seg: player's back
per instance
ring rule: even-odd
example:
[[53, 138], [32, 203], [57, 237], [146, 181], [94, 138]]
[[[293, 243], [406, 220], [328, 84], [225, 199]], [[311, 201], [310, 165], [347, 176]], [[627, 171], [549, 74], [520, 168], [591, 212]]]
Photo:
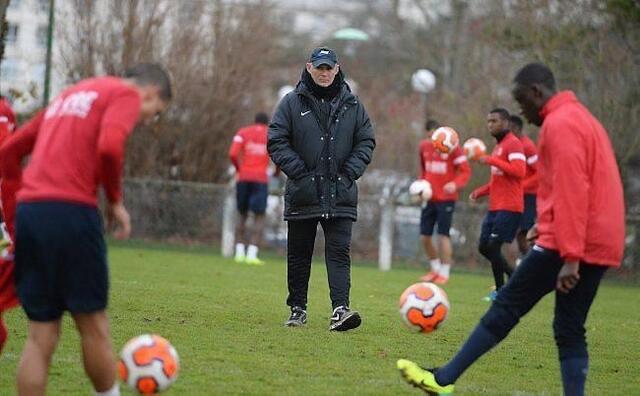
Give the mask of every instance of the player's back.
[[[131, 130], [140, 110], [140, 98], [136, 90], [117, 77], [101, 77], [84, 80], [62, 92], [46, 109], [43, 114], [30, 162], [24, 172], [23, 187], [18, 196], [19, 201], [59, 200], [93, 205], [97, 203], [96, 193], [99, 180], [98, 169], [99, 156], [98, 147], [101, 131], [106, 127], [123, 127]], [[131, 104], [125, 109], [121, 108], [124, 102]], [[119, 103], [117, 111], [113, 103]]]
[[240, 166], [240, 179], [249, 181], [266, 182], [267, 178], [267, 171], [269, 164], [269, 156], [267, 150], [267, 125], [256, 123], [240, 129], [236, 135], [242, 139], [243, 150], [242, 153], [242, 160]]

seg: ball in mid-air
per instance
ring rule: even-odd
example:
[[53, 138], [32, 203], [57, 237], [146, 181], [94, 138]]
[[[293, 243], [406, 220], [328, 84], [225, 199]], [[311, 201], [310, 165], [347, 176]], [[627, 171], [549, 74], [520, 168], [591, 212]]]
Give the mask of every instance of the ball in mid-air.
[[452, 128], [446, 126], [437, 128], [432, 134], [431, 138], [435, 149], [442, 153], [449, 154], [458, 146], [459, 142], [459, 137], [457, 132]]
[[486, 154], [486, 150], [487, 150], [486, 146], [483, 141], [477, 138], [469, 138], [463, 145], [463, 150], [468, 159], [476, 160], [482, 156]]
[[426, 179], [420, 179], [413, 182], [409, 187], [409, 192], [411, 199], [415, 203], [419, 203], [426, 202], [430, 200], [432, 196], [432, 189], [431, 185]]

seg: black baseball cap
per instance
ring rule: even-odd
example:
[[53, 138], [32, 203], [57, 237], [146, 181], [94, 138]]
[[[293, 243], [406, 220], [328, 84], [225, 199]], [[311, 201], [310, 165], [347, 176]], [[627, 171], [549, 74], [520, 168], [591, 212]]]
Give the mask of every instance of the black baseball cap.
[[334, 68], [338, 61], [335, 51], [329, 48], [325, 47], [319, 47], [314, 49], [311, 55], [309, 60], [316, 68], [324, 64]]

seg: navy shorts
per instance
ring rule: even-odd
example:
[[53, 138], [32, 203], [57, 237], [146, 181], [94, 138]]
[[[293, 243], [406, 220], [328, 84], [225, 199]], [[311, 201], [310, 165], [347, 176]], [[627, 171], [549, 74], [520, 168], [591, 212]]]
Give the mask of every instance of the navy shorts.
[[524, 194], [524, 211], [522, 215], [519, 230], [525, 232], [529, 230], [534, 224], [536, 219], [536, 194]]
[[16, 226], [15, 275], [18, 297], [29, 320], [44, 322], [58, 320], [66, 310], [73, 313], [89, 313], [104, 310], [107, 305], [109, 284], [105, 242], [103, 237], [102, 222], [97, 208], [87, 205], [57, 202], [33, 202], [19, 204], [17, 208]]
[[517, 212], [500, 210], [496, 211], [489, 211], [484, 218], [481, 229], [480, 242], [487, 242], [490, 240], [497, 240], [501, 242], [508, 243], [512, 242], [516, 234], [520, 224], [521, 217], [521, 213]]
[[433, 235], [434, 229], [437, 223], [438, 234], [444, 236], [449, 236], [455, 205], [455, 201], [433, 202], [430, 201], [422, 210], [421, 215], [420, 229], [421, 235], [425, 235], [429, 236]]
[[249, 211], [260, 215], [265, 213], [267, 204], [268, 192], [268, 184], [255, 182], [238, 182], [236, 186], [237, 210], [244, 215]]

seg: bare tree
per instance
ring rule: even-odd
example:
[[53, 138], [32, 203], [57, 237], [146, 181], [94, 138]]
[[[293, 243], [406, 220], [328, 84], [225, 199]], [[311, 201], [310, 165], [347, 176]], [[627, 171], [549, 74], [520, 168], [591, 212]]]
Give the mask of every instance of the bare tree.
[[180, 177], [187, 180], [216, 181], [223, 179], [228, 163], [226, 152], [236, 129], [243, 123], [250, 121], [257, 110], [264, 110], [270, 100], [273, 89], [268, 78], [276, 62], [278, 50], [276, 44], [281, 34], [274, 22], [270, 5], [266, 1], [245, 5], [219, 1], [192, 0], [179, 3], [167, 0], [115, 0], [108, 2], [74, 0], [67, 9], [68, 19], [76, 22], [63, 27], [60, 33], [67, 45], [61, 51], [69, 81], [102, 73], [118, 75], [128, 66], [141, 61], [156, 61], [166, 65], [172, 74], [176, 95], [168, 114], [153, 128], [140, 129], [131, 138], [126, 173], [131, 176], [167, 176], [170, 165], [178, 166], [181, 172]]

